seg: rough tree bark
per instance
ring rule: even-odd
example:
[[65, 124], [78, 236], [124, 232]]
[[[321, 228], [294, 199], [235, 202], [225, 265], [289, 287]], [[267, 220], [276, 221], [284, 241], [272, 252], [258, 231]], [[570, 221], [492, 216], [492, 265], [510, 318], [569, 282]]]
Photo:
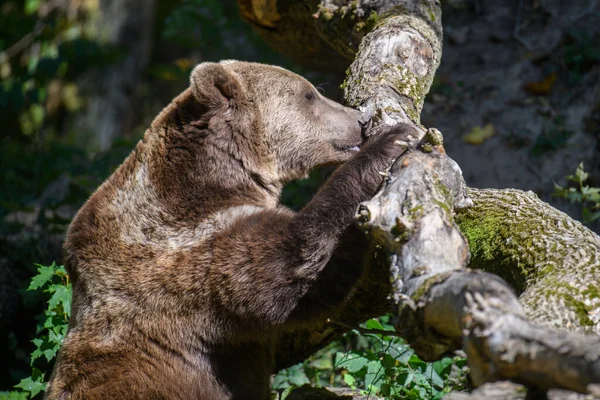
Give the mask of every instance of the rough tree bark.
[[[368, 266], [370, 274], [337, 319], [349, 322], [372, 316], [385, 307], [386, 299], [377, 290], [385, 289], [391, 270], [392, 298], [398, 318], [397, 328], [423, 358], [432, 359], [462, 346], [467, 353], [476, 385], [502, 379], [511, 379], [539, 389], [562, 388], [582, 393], [597, 393], [600, 380], [600, 338], [551, 330], [546, 327], [600, 333], [600, 303], [598, 285], [600, 278], [600, 239], [580, 224], [542, 202], [532, 194], [514, 190], [467, 190], [459, 168], [444, 152], [441, 134], [436, 130], [425, 131], [421, 126], [422, 136], [406, 138], [406, 151], [391, 168], [381, 192], [359, 209], [357, 219], [359, 224], [384, 251], [373, 251]], [[332, 0], [296, 2], [296, 12], [303, 7], [312, 18], [289, 19], [290, 2], [286, 0], [256, 1], [238, 0], [246, 18], [261, 30], [264, 38], [299, 59], [302, 50], [289, 41], [291, 36], [278, 32], [279, 22], [286, 21], [286, 29], [315, 32], [318, 38], [346, 58], [353, 56], [357, 43], [361, 42], [345, 81], [345, 97], [349, 103], [371, 114], [376, 125], [410, 122], [418, 126], [423, 100], [431, 84], [441, 56], [441, 13], [439, 1], [383, 0], [348, 1]], [[283, 366], [314, 349], [337, 333], [340, 328], [325, 325], [282, 340], [279, 364]], [[466, 269], [467, 264], [504, 276], [521, 294], [520, 303], [507, 282], [491, 273]], [[469, 238], [472, 260], [464, 237]]]

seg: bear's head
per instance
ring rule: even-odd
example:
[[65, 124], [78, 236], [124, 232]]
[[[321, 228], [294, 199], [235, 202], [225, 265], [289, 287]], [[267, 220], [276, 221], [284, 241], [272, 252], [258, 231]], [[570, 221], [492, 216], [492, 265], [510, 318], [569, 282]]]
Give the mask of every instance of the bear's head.
[[234, 61], [223, 61], [219, 63], [201, 63], [191, 73], [191, 88], [195, 98], [202, 106], [215, 130], [228, 130], [232, 132], [232, 139], [238, 142], [238, 146], [250, 149], [244, 152], [246, 158], [250, 152], [262, 168], [271, 171], [271, 179], [284, 182], [306, 176], [314, 167], [342, 163], [358, 151], [363, 139], [359, 123], [362, 113], [354, 109], [343, 106], [322, 96], [312, 84], [300, 76], [282, 68], [263, 64]]

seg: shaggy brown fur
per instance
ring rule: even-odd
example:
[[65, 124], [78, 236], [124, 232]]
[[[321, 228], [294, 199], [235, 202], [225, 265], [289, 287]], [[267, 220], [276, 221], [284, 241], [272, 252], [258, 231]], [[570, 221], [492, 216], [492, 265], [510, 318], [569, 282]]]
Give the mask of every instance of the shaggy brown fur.
[[[274, 342], [281, 331], [321, 320], [334, 314], [362, 273], [360, 262], [328, 263], [342, 234], [351, 223], [358, 203], [371, 197], [382, 180], [378, 172], [384, 170], [402, 150], [393, 143], [404, 128], [397, 128], [357, 150], [362, 141], [358, 120], [360, 113], [323, 98], [308, 81], [284, 69], [249, 62], [202, 63], [192, 72], [191, 85], [158, 116], [130, 156], [82, 207], [71, 225], [65, 245], [66, 264], [73, 283], [73, 311], [67, 335], [45, 395], [49, 399], [269, 399], [269, 379], [274, 367]], [[277, 204], [283, 183], [305, 175], [315, 166], [345, 162], [306, 207], [296, 214]]]

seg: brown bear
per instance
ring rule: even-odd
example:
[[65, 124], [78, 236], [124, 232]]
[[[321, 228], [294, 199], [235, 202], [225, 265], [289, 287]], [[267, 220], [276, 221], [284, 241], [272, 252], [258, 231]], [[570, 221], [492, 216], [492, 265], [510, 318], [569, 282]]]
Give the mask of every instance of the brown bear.
[[[46, 392], [47, 399], [269, 399], [269, 378], [274, 371], [275, 343], [280, 332], [318, 322], [334, 315], [361, 276], [362, 268], [349, 252], [343, 262], [329, 262], [343, 233], [352, 224], [358, 203], [372, 197], [382, 179], [380, 174], [403, 150], [394, 142], [408, 127], [398, 127], [364, 140], [358, 121], [362, 113], [324, 98], [307, 80], [282, 68], [254, 63], [229, 61], [199, 64], [192, 73], [190, 88], [174, 99], [155, 120], [128, 158], [82, 207], [71, 224], [64, 247], [65, 262], [73, 284], [73, 303], [69, 328]], [[305, 176], [316, 166], [343, 163], [307, 206], [295, 213], [277, 203], [284, 183]]]

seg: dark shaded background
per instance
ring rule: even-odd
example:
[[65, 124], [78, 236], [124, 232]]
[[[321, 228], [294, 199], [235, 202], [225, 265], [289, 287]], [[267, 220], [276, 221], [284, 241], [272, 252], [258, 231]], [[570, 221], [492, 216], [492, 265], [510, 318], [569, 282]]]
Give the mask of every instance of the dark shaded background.
[[[199, 62], [233, 58], [281, 65], [307, 77], [330, 97], [339, 99], [343, 74], [324, 74], [293, 64], [267, 47], [240, 18], [234, 0], [20, 0], [0, 2], [0, 362], [0, 390], [8, 389], [31, 372], [28, 357], [41, 310], [40, 295], [25, 291], [37, 263], [61, 262], [60, 244], [71, 217], [91, 193], [127, 155], [159, 110], [187, 86], [189, 71]], [[581, 161], [591, 173], [590, 184], [598, 186], [600, 175], [600, 2], [596, 0], [569, 2], [554, 0], [491, 1], [448, 0], [444, 2], [445, 47], [442, 63], [424, 108], [422, 123], [437, 127], [445, 134], [448, 153], [459, 162], [469, 185], [479, 187], [513, 187], [529, 189], [578, 218], [582, 207], [552, 196], [555, 181], [563, 184]], [[307, 180], [289, 185], [282, 200], [294, 208], [302, 206], [329, 171], [317, 171]], [[471, 140], [478, 127], [493, 135], [485, 140]], [[598, 231], [598, 223], [589, 225]]]

